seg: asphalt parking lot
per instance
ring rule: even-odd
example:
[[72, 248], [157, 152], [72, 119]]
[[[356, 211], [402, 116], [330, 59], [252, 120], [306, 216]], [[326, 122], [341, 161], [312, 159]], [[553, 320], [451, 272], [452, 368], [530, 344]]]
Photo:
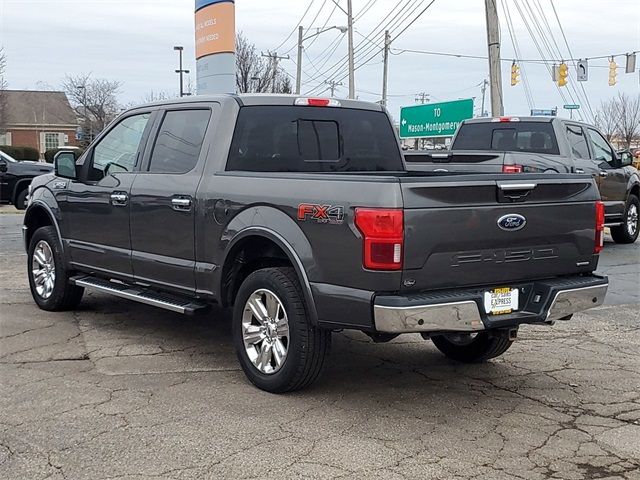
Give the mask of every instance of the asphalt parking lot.
[[96, 293], [87, 294], [78, 312], [50, 313], [37, 309], [29, 293], [20, 234], [21, 215], [4, 206], [0, 211], [0, 479], [80, 479], [331, 478], [502, 479], [640, 479], [640, 242], [627, 247], [607, 242], [598, 270], [610, 276], [611, 286], [606, 305], [549, 328], [524, 326], [515, 345], [504, 356], [482, 365], [459, 365], [442, 357], [433, 346], [416, 335], [400, 337], [388, 344], [375, 344], [360, 333], [336, 333], [328, 366], [319, 382], [304, 392], [280, 396], [264, 393], [249, 385], [236, 362], [227, 325], [220, 314], [187, 317]]

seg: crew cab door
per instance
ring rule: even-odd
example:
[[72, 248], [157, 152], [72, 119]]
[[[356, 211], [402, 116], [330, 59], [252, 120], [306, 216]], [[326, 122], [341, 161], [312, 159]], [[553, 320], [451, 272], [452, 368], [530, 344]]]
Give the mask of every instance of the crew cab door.
[[130, 189], [134, 179], [136, 166], [139, 161], [151, 124], [151, 112], [132, 114], [120, 120], [87, 151], [78, 179], [56, 182], [53, 187], [62, 215], [63, 236], [68, 247], [72, 265], [82, 270], [94, 271], [113, 277], [128, 279], [132, 277], [129, 225]]
[[195, 292], [195, 243], [194, 232], [197, 207], [195, 194], [201, 178], [206, 153], [202, 148], [212, 108], [192, 106], [165, 110], [158, 113], [162, 116], [145, 153], [145, 161], [131, 188], [131, 236], [133, 272], [136, 282], [184, 293]]

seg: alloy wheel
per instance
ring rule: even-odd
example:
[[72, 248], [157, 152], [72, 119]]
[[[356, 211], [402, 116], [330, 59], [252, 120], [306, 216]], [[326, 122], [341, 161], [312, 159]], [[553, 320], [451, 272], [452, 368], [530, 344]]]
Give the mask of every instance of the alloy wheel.
[[627, 219], [626, 223], [628, 233], [632, 237], [635, 235], [638, 228], [638, 210], [636, 204], [630, 204], [627, 214]]
[[52, 295], [55, 284], [56, 277], [54, 256], [50, 246], [45, 240], [40, 240], [37, 244], [33, 252], [32, 260], [31, 264], [32, 268], [32, 273], [36, 291], [39, 296], [44, 299], [48, 299]]
[[281, 300], [270, 290], [258, 289], [250, 295], [244, 307], [242, 319], [242, 335], [244, 346], [247, 356], [255, 368], [263, 374], [273, 374], [280, 370], [286, 360], [290, 339], [289, 326], [287, 314]]

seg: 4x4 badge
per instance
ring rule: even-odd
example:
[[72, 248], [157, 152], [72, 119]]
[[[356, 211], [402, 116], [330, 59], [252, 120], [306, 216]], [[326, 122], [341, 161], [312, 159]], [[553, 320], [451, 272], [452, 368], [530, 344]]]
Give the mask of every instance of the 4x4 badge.
[[315, 221], [318, 223], [342, 224], [344, 220], [344, 207], [342, 206], [325, 205], [317, 204], [310, 204], [302, 203], [304, 204], [299, 204], [297, 217], [299, 221], [305, 221], [310, 220]]

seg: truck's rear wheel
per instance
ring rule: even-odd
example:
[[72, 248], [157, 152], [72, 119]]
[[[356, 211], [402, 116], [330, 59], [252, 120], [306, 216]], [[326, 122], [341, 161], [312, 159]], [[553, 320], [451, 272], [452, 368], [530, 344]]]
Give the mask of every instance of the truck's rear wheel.
[[501, 355], [508, 350], [514, 341], [515, 337], [514, 332], [509, 330], [493, 330], [493, 331], [441, 335], [430, 337], [436, 347], [447, 357], [460, 362], [469, 363], [475, 363], [482, 362]]
[[640, 220], [639, 216], [640, 208], [640, 200], [634, 195], [630, 195], [626, 207], [622, 225], [610, 229], [613, 240], [617, 243], [625, 244], [634, 243], [638, 237], [640, 229]]
[[242, 284], [235, 299], [233, 318], [233, 333], [236, 352], [242, 368], [249, 380], [260, 389], [275, 393], [282, 393], [301, 389], [312, 383], [321, 372], [325, 357], [330, 346], [331, 332], [314, 327], [310, 322], [305, 302], [299, 282], [293, 269], [277, 267], [261, 269], [249, 275]]
[[41, 309], [51, 311], [56, 311], [72, 309], [78, 305], [83, 295], [84, 289], [69, 283], [69, 272], [66, 270], [61, 246], [55, 228], [47, 225], [36, 230], [31, 238], [28, 251], [28, 275], [31, 292], [34, 300]]

